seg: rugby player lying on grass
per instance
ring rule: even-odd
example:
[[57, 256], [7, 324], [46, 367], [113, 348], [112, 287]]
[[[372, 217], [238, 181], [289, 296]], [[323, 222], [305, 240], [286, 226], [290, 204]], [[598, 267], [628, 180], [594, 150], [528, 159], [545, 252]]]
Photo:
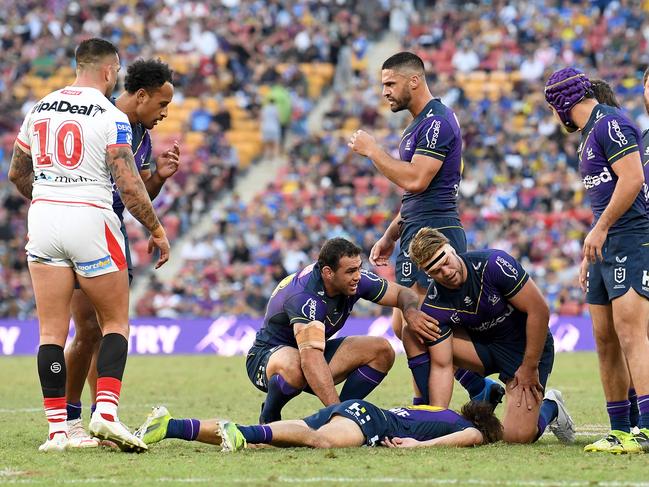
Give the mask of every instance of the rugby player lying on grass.
[[464, 405], [460, 413], [447, 409], [429, 406], [411, 406], [388, 409], [382, 409], [364, 400], [350, 400], [323, 408], [302, 420], [283, 420], [263, 425], [245, 426], [222, 420], [173, 419], [165, 406], [156, 406], [135, 434], [148, 445], [170, 438], [175, 438], [217, 445], [224, 451], [238, 451], [250, 445], [268, 444], [279, 447], [339, 448], [367, 446], [381, 446], [402, 448], [415, 447], [446, 446], [463, 447], [492, 443], [502, 439], [503, 429], [490, 404], [473, 401]]

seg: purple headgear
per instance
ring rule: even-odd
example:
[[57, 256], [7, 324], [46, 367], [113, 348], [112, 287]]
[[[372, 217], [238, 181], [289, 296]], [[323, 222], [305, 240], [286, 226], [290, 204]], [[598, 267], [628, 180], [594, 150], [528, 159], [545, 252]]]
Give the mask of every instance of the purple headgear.
[[575, 132], [578, 128], [572, 120], [569, 115], [570, 110], [586, 96], [591, 91], [591, 83], [584, 73], [571, 67], [567, 67], [553, 73], [547, 81], [545, 89], [545, 99], [556, 111], [565, 127], [570, 132]]

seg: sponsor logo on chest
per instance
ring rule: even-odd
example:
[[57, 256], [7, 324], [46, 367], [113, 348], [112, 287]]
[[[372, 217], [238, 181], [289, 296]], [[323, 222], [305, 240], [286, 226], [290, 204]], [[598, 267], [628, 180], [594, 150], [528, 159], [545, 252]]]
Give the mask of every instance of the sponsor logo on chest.
[[606, 166], [599, 174], [585, 176], [582, 181], [586, 190], [591, 189], [604, 183], [612, 182], [612, 176], [610, 172]]

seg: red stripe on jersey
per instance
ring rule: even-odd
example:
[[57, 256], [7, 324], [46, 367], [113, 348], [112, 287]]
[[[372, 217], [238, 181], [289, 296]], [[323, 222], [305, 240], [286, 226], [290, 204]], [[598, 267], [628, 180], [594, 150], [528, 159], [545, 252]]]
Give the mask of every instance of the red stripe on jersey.
[[32, 199], [32, 204], [36, 202], [47, 202], [65, 204], [76, 204], [85, 206], [89, 206], [108, 210], [112, 210], [112, 208], [109, 208], [92, 203], [88, 202], [71, 201], [63, 200], [57, 200], [42, 198], [38, 198], [33, 200]]
[[27, 144], [18, 138], [16, 138], [16, 141], [20, 147], [30, 153], [31, 153], [31, 147]]
[[110, 230], [107, 224], [105, 222], [105, 235], [108, 246], [109, 253], [113, 261], [120, 271], [126, 269], [126, 261], [124, 253], [119, 243]]
[[117, 144], [111, 144], [106, 146], [107, 149], [109, 149], [117, 147], [128, 147], [132, 149], [132, 148], [131, 144], [127, 144], [119, 143]]

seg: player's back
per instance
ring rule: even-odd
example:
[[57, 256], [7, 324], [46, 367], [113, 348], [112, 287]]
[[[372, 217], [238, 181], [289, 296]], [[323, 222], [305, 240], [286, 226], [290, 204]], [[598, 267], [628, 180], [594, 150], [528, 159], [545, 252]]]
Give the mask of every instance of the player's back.
[[472, 423], [453, 410], [430, 406], [408, 406], [410, 407], [394, 408], [388, 411], [390, 419], [395, 429], [394, 436], [413, 438], [420, 441], [424, 441], [444, 436], [471, 427], [475, 427]]
[[35, 105], [26, 117], [17, 140], [20, 145], [30, 150], [34, 169], [33, 201], [44, 201], [63, 204], [88, 204], [109, 209], [112, 204], [112, 189], [106, 155], [107, 147], [115, 145], [127, 145], [130, 149], [131, 129], [127, 116], [117, 109], [99, 90], [89, 87], [67, 87], [48, 94]]

